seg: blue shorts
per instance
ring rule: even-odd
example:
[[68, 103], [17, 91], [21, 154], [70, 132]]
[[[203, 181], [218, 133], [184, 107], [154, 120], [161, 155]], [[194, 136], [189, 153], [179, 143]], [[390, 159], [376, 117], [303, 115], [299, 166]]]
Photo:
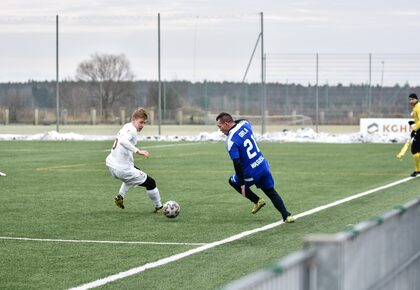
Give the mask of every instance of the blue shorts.
[[[245, 185], [248, 187], [252, 187], [250, 186], [255, 185], [257, 188], [266, 189], [274, 188], [274, 181], [271, 172], [267, 170], [268, 171], [264, 171], [261, 175], [252, 177], [250, 178], [245, 178]], [[235, 172], [230, 178], [232, 182], [238, 186], [239, 186], [238, 178]]]

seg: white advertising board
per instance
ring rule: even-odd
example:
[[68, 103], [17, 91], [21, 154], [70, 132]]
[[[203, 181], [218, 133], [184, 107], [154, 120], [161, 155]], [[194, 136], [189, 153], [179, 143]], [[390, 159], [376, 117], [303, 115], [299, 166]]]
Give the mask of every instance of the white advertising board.
[[362, 133], [375, 134], [373, 133], [382, 134], [389, 134], [393, 133], [396, 134], [400, 133], [404, 133], [408, 134], [412, 130], [407, 122], [413, 119], [397, 118], [360, 118], [360, 132]]

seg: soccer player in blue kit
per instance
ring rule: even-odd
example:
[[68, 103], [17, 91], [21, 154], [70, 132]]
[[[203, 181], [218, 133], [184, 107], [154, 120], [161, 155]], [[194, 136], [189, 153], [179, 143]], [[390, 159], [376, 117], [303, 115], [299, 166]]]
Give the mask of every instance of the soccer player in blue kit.
[[282, 199], [278, 193], [274, 188], [274, 182], [269, 165], [258, 146], [252, 130], [251, 125], [247, 120], [240, 120], [234, 121], [231, 115], [225, 112], [221, 112], [216, 118], [217, 125], [221, 132], [227, 136], [226, 141], [226, 147], [235, 169], [235, 173], [229, 179], [229, 183], [235, 190], [255, 204], [252, 210], [253, 214], [257, 213], [266, 203], [263, 199], [258, 197], [250, 188], [253, 185], [262, 190], [270, 199], [275, 207], [281, 214], [284, 222], [289, 223], [294, 222], [294, 218], [287, 210]]

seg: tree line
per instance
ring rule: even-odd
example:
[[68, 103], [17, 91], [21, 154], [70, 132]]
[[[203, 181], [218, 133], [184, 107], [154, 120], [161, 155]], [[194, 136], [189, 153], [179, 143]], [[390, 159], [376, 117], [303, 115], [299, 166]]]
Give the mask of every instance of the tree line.
[[[65, 109], [75, 120], [95, 107], [102, 122], [112, 122], [122, 107], [130, 111], [137, 106], [158, 109], [158, 81], [136, 81], [127, 58], [123, 55], [93, 54], [90, 59], [79, 64], [75, 79], [60, 82], [60, 110]], [[370, 87], [365, 84], [337, 85], [324, 85], [317, 87], [313, 85], [268, 83], [265, 88], [269, 115], [288, 115], [294, 113], [315, 117], [316, 99], [320, 109], [328, 116], [332, 123], [337, 122], [340, 117], [351, 111], [357, 117], [371, 116], [386, 117], [405, 117], [408, 109], [406, 98], [410, 92], [420, 92], [420, 87], [399, 86], [389, 87]], [[165, 121], [175, 119], [176, 111], [183, 110], [185, 114], [198, 115], [208, 112], [230, 111], [246, 115], [260, 115], [262, 88], [260, 83], [217, 82], [163, 81], [161, 89], [162, 97], [161, 107]], [[34, 107], [47, 110], [56, 108], [56, 86], [54, 81], [29, 81], [20, 83], [0, 83], [0, 107], [9, 109], [10, 122], [21, 122], [24, 114], [29, 114]]]

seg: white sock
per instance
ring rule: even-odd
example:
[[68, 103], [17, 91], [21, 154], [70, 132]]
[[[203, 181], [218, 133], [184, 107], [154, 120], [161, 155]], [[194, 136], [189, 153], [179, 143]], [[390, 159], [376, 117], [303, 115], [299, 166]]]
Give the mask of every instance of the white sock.
[[157, 187], [151, 190], [147, 190], [148, 195], [151, 200], [152, 200], [155, 206], [155, 208], [160, 208], [162, 206], [161, 201], [159, 190], [158, 191]]
[[125, 197], [125, 193], [128, 191], [129, 187], [126, 183], [122, 183], [122, 184], [119, 191], [118, 195], [122, 196], [123, 198]]

